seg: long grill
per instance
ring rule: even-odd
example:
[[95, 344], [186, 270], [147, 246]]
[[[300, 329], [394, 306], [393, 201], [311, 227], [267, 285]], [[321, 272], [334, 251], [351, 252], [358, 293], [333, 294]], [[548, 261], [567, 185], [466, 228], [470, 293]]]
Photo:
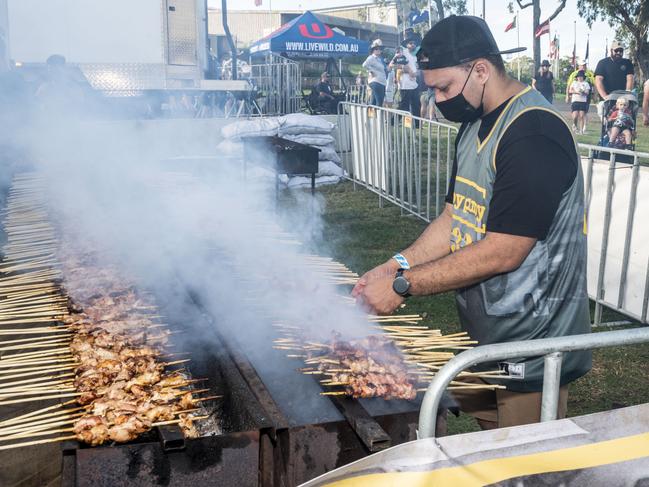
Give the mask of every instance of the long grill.
[[[263, 353], [242, 334], [233, 334], [206, 308], [188, 284], [172, 279], [151, 290], [153, 303], [157, 294], [166, 295], [170, 288], [182, 289], [185, 306], [165, 306], [164, 302], [146, 311], [149, 328], [145, 342], [154, 346], [164, 330], [173, 344], [173, 332], [181, 332], [190, 319], [194, 336], [183, 336], [182, 345], [161, 351], [161, 360], [179, 369], [185, 383], [181, 387], [199, 402], [191, 415], [200, 417], [196, 438], [186, 438], [176, 419], [152, 422], [152, 428], [127, 443], [109, 442], [94, 448], [72, 439], [71, 423], [51, 425], [49, 419], [72, 405], [80, 393], [70, 381], [76, 357], [68, 357], [71, 330], [64, 325], [78, 303], [68, 302], [65, 294], [66, 274], [75, 272], [68, 262], [61, 267], [56, 255], [61, 255], [56, 231], [49, 225], [46, 204], [38, 199], [37, 178], [33, 175], [17, 175], [10, 193], [5, 218], [6, 242], [0, 280], [0, 332], [3, 343], [0, 353], [0, 415], [0, 431], [15, 423], [19, 414], [28, 425], [16, 439], [16, 430], [5, 429], [0, 448], [24, 441], [44, 442], [42, 446], [0, 451], [0, 461], [10, 467], [1, 475], [25, 478], [24, 464], [60, 466], [63, 485], [93, 486], [148, 485], [185, 485], [201, 481], [209, 485], [295, 485], [383, 448], [414, 439], [420, 401], [386, 400], [380, 397], [354, 399], [346, 391], [347, 384], [329, 386], [326, 367], [318, 368], [323, 359], [332, 360], [335, 350], [333, 343], [315, 343], [294, 333], [295, 324], [279, 321], [273, 326], [261, 319], [256, 333], [270, 346], [274, 343], [273, 367], [267, 367], [268, 349]], [[373, 326], [388, 334], [413, 368], [416, 381], [426, 382], [438, 366], [453, 355], [450, 350], [468, 345], [467, 337], [444, 338], [417, 325], [421, 317], [410, 315], [390, 318], [370, 317]], [[307, 260], [326, 278], [343, 287], [353, 283], [357, 276], [331, 259], [311, 258]], [[38, 387], [21, 383], [21, 396], [6, 382], [17, 380], [15, 375], [34, 372]], [[35, 485], [55, 471], [56, 467], [43, 470]], [[92, 296], [81, 284], [75, 291], [90, 300]], [[193, 378], [206, 378], [206, 383], [190, 384]], [[45, 390], [52, 397], [46, 402], [40, 400]], [[210, 335], [209, 345], [200, 337]], [[5, 373], [19, 366], [20, 372]], [[219, 397], [201, 401], [206, 395]], [[199, 387], [208, 391], [193, 393]]]

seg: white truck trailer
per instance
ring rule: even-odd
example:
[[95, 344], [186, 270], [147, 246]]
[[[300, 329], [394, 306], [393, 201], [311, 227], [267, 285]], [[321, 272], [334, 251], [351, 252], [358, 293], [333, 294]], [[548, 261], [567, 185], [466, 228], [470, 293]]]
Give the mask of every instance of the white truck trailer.
[[208, 65], [206, 0], [112, 0], [107, 2], [96, 0], [0, 0], [0, 51], [0, 69], [13, 65], [24, 66], [43, 64], [51, 54], [63, 55], [68, 63], [78, 66], [94, 89], [115, 94], [149, 90], [198, 88]]

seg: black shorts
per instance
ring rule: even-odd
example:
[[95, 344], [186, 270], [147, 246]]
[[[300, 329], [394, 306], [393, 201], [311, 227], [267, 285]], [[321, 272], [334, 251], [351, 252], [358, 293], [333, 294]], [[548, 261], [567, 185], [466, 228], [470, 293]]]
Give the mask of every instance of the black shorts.
[[571, 111], [579, 111], [588, 112], [589, 106], [587, 102], [572, 102], [571, 105]]

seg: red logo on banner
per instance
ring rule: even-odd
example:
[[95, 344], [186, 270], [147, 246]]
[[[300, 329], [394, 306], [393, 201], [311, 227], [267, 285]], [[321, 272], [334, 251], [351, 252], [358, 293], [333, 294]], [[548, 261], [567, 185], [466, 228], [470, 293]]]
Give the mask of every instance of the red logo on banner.
[[308, 38], [321, 39], [325, 39], [333, 37], [334, 33], [330, 27], [324, 24], [323, 25], [324, 29], [324, 33], [321, 32], [320, 25], [316, 23], [312, 23], [310, 28], [305, 24], [299, 24], [299, 30], [301, 35]]

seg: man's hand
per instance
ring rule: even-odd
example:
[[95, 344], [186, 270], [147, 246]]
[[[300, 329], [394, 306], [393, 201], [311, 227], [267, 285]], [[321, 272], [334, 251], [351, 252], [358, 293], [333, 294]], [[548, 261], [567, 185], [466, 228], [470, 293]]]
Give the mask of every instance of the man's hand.
[[645, 126], [649, 126], [649, 115], [643, 113], [643, 125]]
[[363, 307], [365, 311], [372, 314], [383, 315], [391, 314], [395, 310], [403, 303], [404, 298], [395, 292], [392, 287], [394, 276], [386, 276], [374, 279], [366, 285], [365, 285], [357, 298], [357, 302]]
[[393, 259], [389, 259], [388, 261], [380, 265], [365, 273], [357, 282], [351, 292], [353, 297], [358, 299], [367, 285], [375, 280], [388, 277], [392, 280], [395, 276], [398, 269], [400, 268], [398, 263]]

